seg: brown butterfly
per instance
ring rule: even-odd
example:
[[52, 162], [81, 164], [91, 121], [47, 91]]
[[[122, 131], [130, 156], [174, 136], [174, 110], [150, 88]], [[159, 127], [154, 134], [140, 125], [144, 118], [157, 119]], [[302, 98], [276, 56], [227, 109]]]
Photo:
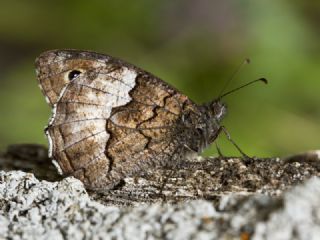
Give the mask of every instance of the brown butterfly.
[[98, 190], [111, 189], [125, 177], [159, 166], [177, 162], [191, 153], [200, 152], [217, 138], [222, 129], [220, 122], [226, 112], [226, 106], [220, 102], [220, 98], [203, 105], [197, 105], [187, 97], [165, 82], [149, 73], [135, 66], [110, 56], [87, 51], [69, 50], [53, 50], [41, 54], [36, 61], [36, 70], [41, 89], [52, 109], [52, 117], [46, 130], [49, 143], [49, 155], [55, 160], [63, 174], [72, 175], [81, 180], [87, 188]]

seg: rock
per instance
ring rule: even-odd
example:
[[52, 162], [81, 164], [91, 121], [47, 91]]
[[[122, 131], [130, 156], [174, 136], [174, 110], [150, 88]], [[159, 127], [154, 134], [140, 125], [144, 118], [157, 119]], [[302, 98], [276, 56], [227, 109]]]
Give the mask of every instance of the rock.
[[[278, 196], [293, 186], [300, 184], [312, 176], [316, 176], [320, 177], [320, 161], [318, 151], [295, 155], [288, 158], [263, 158], [245, 159], [237, 157], [197, 157], [193, 159], [186, 159], [178, 163], [171, 165], [147, 169], [134, 176], [127, 176], [113, 189], [96, 192], [88, 192], [91, 198], [105, 205], [122, 205], [129, 206], [162, 202], [175, 204], [191, 200], [206, 200], [213, 201], [216, 208], [219, 204], [221, 197], [233, 193], [244, 195], [254, 195], [258, 193], [262, 193], [266, 195]], [[60, 181], [65, 177], [58, 174], [51, 161], [46, 155], [47, 149], [41, 145], [33, 144], [17, 144], [8, 147], [7, 151], [0, 154], [0, 170], [10, 171], [17, 170], [33, 173], [36, 178], [40, 180], [45, 180], [53, 182]]]
[[320, 179], [315, 177], [277, 197], [260, 194], [249, 195], [233, 194], [226, 194], [220, 199], [219, 206], [214, 207], [213, 202], [202, 200], [194, 200], [183, 202], [179, 204], [143, 204], [133, 207], [107, 206], [91, 199], [81, 182], [71, 177], [56, 182], [40, 181], [32, 174], [19, 171], [0, 171], [0, 239], [240, 239], [288, 239], [315, 239], [320, 236]]
[[261, 239], [303, 239], [308, 240], [315, 239], [320, 239], [320, 178], [313, 178], [303, 185], [295, 187], [292, 191], [286, 193], [282, 199], [283, 207], [277, 211], [272, 212], [269, 216], [268, 220], [264, 222], [260, 222], [256, 224], [255, 229], [254, 239], [260, 240]]

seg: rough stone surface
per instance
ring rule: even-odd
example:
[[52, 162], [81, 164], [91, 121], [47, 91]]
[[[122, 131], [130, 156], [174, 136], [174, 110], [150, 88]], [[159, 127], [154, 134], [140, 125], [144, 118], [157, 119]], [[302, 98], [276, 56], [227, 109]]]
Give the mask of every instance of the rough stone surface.
[[313, 240], [320, 239], [320, 178], [313, 178], [303, 185], [295, 188], [291, 191], [285, 194], [283, 198], [281, 199], [283, 203], [283, 207], [277, 211], [276, 211], [271, 214], [266, 222], [260, 222], [256, 224], [255, 229], [254, 239], [298, 239]]
[[246, 160], [238, 158], [206, 158], [184, 163], [174, 170], [170, 167], [133, 177], [128, 177], [114, 190], [101, 193], [87, 192], [80, 181], [71, 177], [64, 178], [56, 174], [46, 155], [46, 149], [37, 145], [17, 145], [9, 148], [6, 153], [0, 155], [0, 192], [0, 239], [204, 239], [239, 239], [243, 240], [254, 239], [320, 239], [320, 153], [316, 151], [295, 155], [282, 159], [277, 158]]
[[247, 239], [252, 235], [252, 239], [317, 239], [320, 235], [320, 178], [313, 178], [303, 185], [294, 188], [280, 197], [276, 198], [260, 194], [252, 196], [243, 196], [235, 194], [230, 194], [222, 197], [219, 205], [216, 209], [210, 201], [198, 200], [189, 201], [179, 204], [143, 204], [133, 207], [106, 206], [90, 199], [81, 182], [71, 177], [58, 182], [38, 181], [33, 174], [16, 171], [6, 172], [0, 171], [0, 239], [111, 239], [115, 238], [122, 239]]
[[[106, 205], [139, 205], [142, 203], [155, 203], [159, 202], [170, 203], [179, 203], [188, 200], [197, 200], [201, 199], [213, 201], [217, 207], [221, 197], [230, 193], [240, 193], [244, 195], [253, 195], [257, 193], [276, 196], [289, 189], [293, 186], [299, 184], [313, 176], [320, 176], [320, 161], [318, 151], [295, 155], [284, 159], [276, 158], [263, 158], [245, 159], [234, 157], [216, 157], [202, 158], [200, 157], [184, 161], [173, 166], [167, 166], [157, 169], [151, 169], [138, 175], [126, 177], [115, 189], [103, 192], [89, 192], [90, 197]], [[52, 181], [60, 181], [63, 177], [59, 176], [50, 159], [46, 156], [47, 150], [42, 146], [31, 144], [18, 145], [10, 146], [4, 154], [0, 154], [0, 169], [7, 171], [20, 170], [33, 173], [37, 179]]]

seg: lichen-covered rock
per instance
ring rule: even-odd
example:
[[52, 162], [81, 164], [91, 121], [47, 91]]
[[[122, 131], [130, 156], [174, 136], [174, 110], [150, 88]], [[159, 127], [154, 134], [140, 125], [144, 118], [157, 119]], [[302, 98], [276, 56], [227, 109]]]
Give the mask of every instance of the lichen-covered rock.
[[39, 181], [31, 174], [18, 171], [12, 171], [8, 172], [0, 171], [0, 239], [139, 239], [236, 239], [250, 237], [254, 239], [317, 239], [320, 235], [320, 178], [312, 178], [306, 184], [294, 188], [280, 197], [273, 197], [260, 194], [242, 196], [238, 194], [225, 195], [221, 198], [219, 207], [215, 209], [211, 201], [191, 201], [178, 204], [143, 204], [133, 207], [106, 206], [90, 199], [81, 182], [71, 177], [58, 182]]
[[313, 178], [303, 185], [296, 187], [284, 195], [282, 200], [283, 204], [283, 207], [277, 211], [273, 212], [266, 221], [257, 223], [255, 230], [254, 239], [260, 240], [265, 239], [296, 239], [313, 240], [320, 239], [320, 178]]
[[67, 178], [60, 182], [51, 183], [46, 181], [38, 181], [32, 174], [16, 171], [6, 173], [2, 171], [0, 175], [0, 198], [1, 203], [0, 234], [1, 238], [26, 239], [83, 239], [115, 238], [126, 239], [144, 239], [148, 236], [155, 238], [161, 238], [165, 236], [172, 239], [185, 239], [191, 236], [212, 236], [213, 232], [206, 229], [201, 230], [201, 225], [205, 224], [202, 219], [217, 217], [219, 215], [209, 202], [192, 202], [188, 204], [179, 206], [144, 205], [134, 208], [122, 208], [104, 205], [90, 200], [81, 182], [73, 178]]

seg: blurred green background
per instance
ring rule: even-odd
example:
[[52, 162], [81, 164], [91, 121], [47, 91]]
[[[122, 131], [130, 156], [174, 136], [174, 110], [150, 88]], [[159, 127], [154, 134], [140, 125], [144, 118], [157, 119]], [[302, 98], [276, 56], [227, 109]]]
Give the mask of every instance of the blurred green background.
[[[229, 112], [223, 123], [233, 138], [247, 154], [261, 156], [285, 155], [297, 152], [320, 148], [320, 1], [270, 0], [238, 0], [230, 1], [196, 0], [164, 1], [144, 0], [128, 1], [86, 0], [68, 1], [13, 0], [0, 2], [0, 149], [4, 149], [8, 144], [19, 143], [37, 143], [48, 144], [43, 131], [50, 115], [50, 111], [37, 85], [34, 68], [34, 60], [42, 51], [59, 48], [71, 48], [92, 50], [116, 56], [148, 70], [176, 87], [198, 103], [206, 102], [216, 97], [225, 83], [240, 63], [248, 56], [252, 64], [245, 66], [231, 83], [229, 89], [260, 77], [266, 77], [270, 81], [269, 85], [257, 84], [226, 97], [224, 101], [228, 104]], [[218, 140], [221, 150], [227, 155], [240, 155], [237, 151], [222, 135]], [[214, 154], [215, 147], [208, 149], [207, 154]]]

